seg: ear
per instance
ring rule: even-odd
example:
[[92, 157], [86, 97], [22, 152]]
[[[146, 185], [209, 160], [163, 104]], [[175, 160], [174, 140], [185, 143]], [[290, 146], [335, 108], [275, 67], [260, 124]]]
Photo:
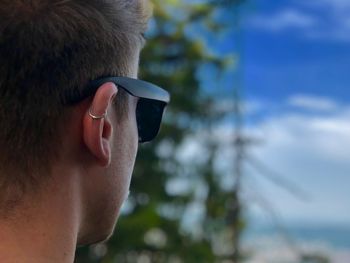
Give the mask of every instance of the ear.
[[[87, 147], [92, 155], [96, 158], [98, 162], [101, 166], [105, 167], [109, 165], [111, 160], [111, 135], [113, 131], [111, 121], [107, 114], [109, 108], [111, 107], [114, 96], [117, 94], [118, 90], [114, 83], [109, 83], [102, 84], [99, 88], [95, 94], [89, 108], [86, 112], [84, 116], [83, 127], [83, 136], [84, 142]], [[98, 118], [91, 117], [91, 114], [98, 117]]]

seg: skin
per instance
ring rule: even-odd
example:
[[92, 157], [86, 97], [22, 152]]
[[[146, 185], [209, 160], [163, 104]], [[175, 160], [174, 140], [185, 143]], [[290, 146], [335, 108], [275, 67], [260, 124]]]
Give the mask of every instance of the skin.
[[[122, 205], [128, 194], [130, 182], [138, 145], [138, 138], [135, 112], [138, 99], [129, 95], [128, 112], [126, 117], [122, 118], [116, 114], [113, 98], [118, 94], [118, 88], [112, 83], [105, 83], [98, 90], [94, 96], [85, 100], [70, 110], [70, 117], [65, 126], [66, 132], [63, 136], [58, 160], [52, 168], [50, 179], [37, 193], [25, 196], [10, 218], [0, 220], [0, 254], [1, 262], [12, 263], [58, 263], [73, 262], [75, 251], [77, 245], [91, 244], [108, 239], [112, 233]], [[130, 76], [136, 78], [139, 50], [136, 51], [135, 57], [130, 60]], [[101, 115], [107, 111], [106, 118], [95, 120], [90, 117], [88, 112], [91, 107], [94, 115]]]

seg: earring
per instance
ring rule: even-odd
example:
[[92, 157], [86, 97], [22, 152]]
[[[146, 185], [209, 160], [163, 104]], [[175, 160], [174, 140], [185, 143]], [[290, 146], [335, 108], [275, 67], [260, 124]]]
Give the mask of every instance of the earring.
[[92, 112], [92, 108], [90, 108], [88, 114], [89, 112], [89, 116], [94, 120], [104, 119], [105, 118], [107, 113], [106, 112], [102, 115], [97, 116], [99, 115], [94, 115]]

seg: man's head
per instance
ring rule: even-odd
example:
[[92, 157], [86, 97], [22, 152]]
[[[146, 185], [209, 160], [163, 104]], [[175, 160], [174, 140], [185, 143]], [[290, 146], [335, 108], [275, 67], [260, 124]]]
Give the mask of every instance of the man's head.
[[[94, 191], [102, 195], [86, 199], [84, 203], [97, 203], [85, 212], [85, 218], [100, 212], [116, 214], [127, 191], [137, 148], [137, 131], [135, 114], [137, 98], [131, 96], [111, 83], [105, 83], [99, 87], [95, 95], [73, 105], [67, 106], [67, 94], [75, 95], [80, 94], [89, 81], [104, 76], [122, 76], [137, 77], [139, 52], [143, 44], [142, 35], [145, 31], [150, 9], [146, 0], [8, 0], [0, 2], [0, 197], [0, 216], [10, 210], [28, 191], [33, 193], [48, 180], [55, 164], [59, 160], [65, 160], [67, 165], [69, 158], [86, 163], [86, 175], [93, 177], [101, 172], [109, 178], [97, 186], [95, 181], [82, 181], [83, 191]], [[100, 215], [85, 225], [80, 237], [83, 242], [91, 242], [104, 238], [104, 233], [99, 237], [89, 237], [93, 224], [104, 224], [104, 214]], [[86, 109], [90, 109], [96, 114], [107, 112], [107, 117], [99, 119], [91, 118]], [[106, 202], [118, 185], [118, 191], [111, 200], [115, 207], [111, 207], [111, 202]], [[98, 160], [100, 167], [92, 165]], [[111, 165], [111, 158], [117, 160]], [[78, 142], [72, 140], [81, 138]], [[86, 155], [81, 154], [86, 149]]]

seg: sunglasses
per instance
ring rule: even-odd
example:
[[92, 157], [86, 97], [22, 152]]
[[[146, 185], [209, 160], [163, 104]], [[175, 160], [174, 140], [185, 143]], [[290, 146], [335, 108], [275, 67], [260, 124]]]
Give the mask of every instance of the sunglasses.
[[81, 93], [77, 94], [71, 94], [65, 98], [65, 104], [74, 104], [94, 94], [100, 86], [107, 82], [113, 82], [117, 87], [121, 88], [131, 95], [139, 98], [136, 110], [136, 116], [139, 140], [139, 143], [149, 142], [155, 138], [159, 131], [163, 114], [165, 107], [170, 101], [170, 96], [167, 91], [151, 83], [137, 79], [125, 77], [104, 77], [91, 81]]

